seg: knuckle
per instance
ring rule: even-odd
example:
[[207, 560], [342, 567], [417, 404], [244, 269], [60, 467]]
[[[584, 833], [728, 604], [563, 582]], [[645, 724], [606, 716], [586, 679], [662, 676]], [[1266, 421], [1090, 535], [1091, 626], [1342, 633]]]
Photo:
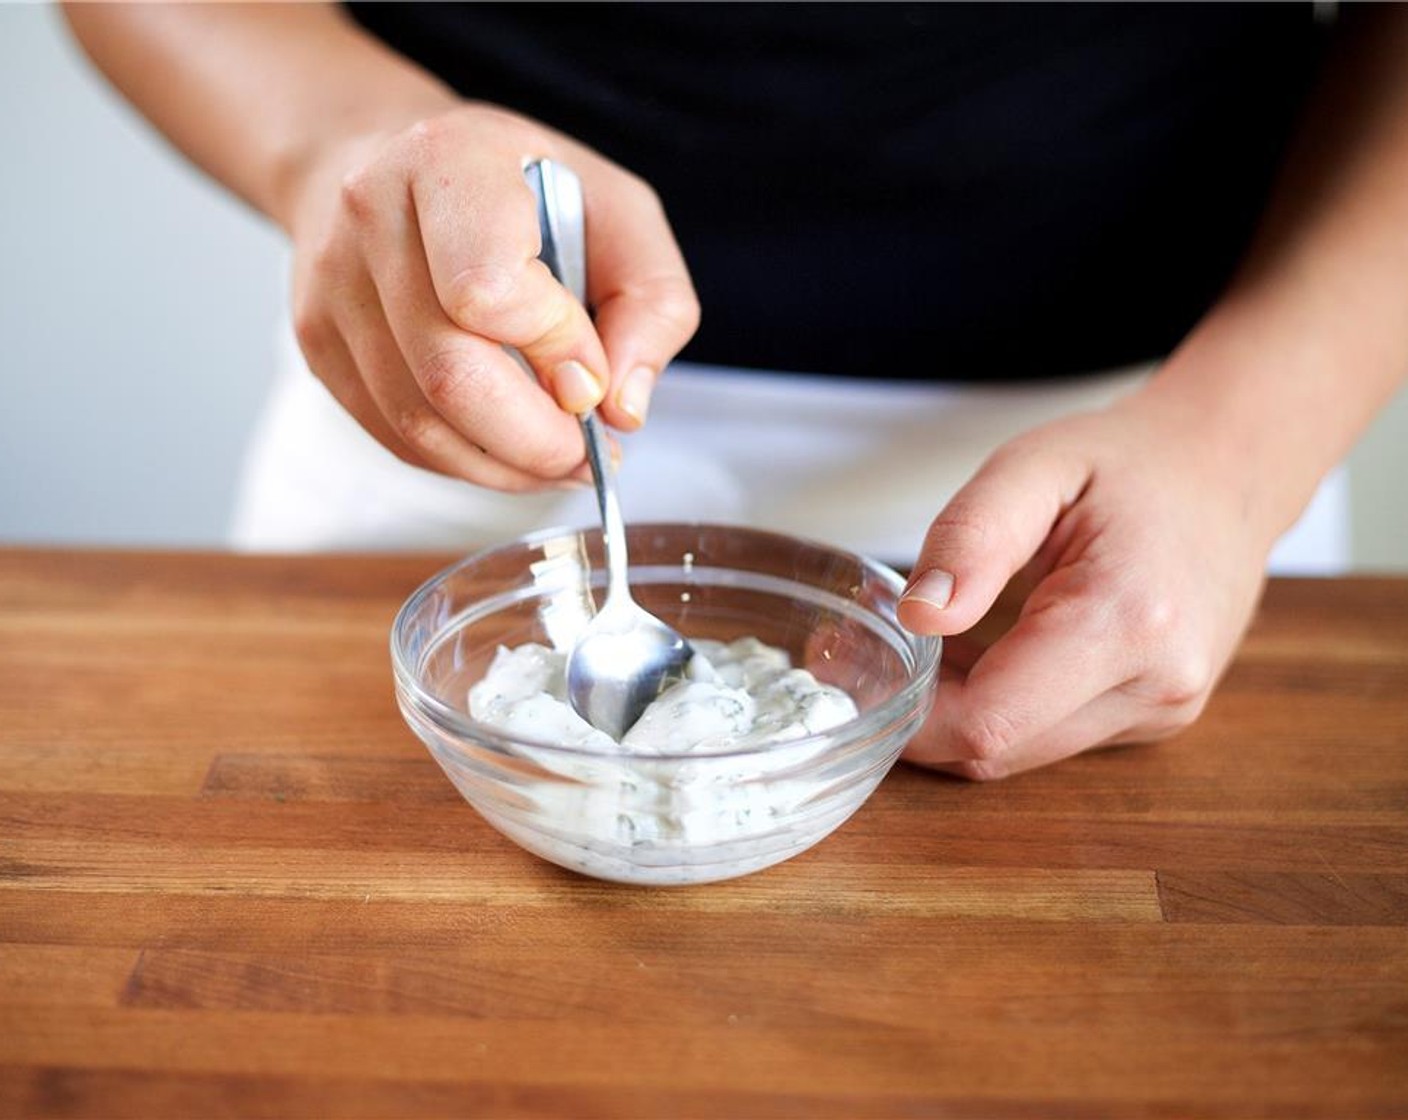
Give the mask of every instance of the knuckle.
[[311, 285], [332, 286], [338, 284], [348, 271], [341, 245], [331, 235], [313, 246], [308, 259], [308, 280]]
[[416, 121], [405, 130], [404, 142], [413, 153], [424, 156], [433, 154], [443, 148], [449, 128], [448, 122], [438, 117], [428, 117]]
[[419, 405], [410, 405], [396, 412], [389, 420], [396, 433], [414, 455], [432, 451], [444, 421], [432, 410]]
[[446, 293], [446, 310], [450, 317], [462, 326], [472, 329], [501, 315], [510, 305], [520, 280], [521, 269], [501, 261], [481, 261], [464, 268], [449, 281]]
[[313, 363], [327, 353], [332, 344], [335, 331], [331, 320], [319, 305], [302, 299], [293, 307], [292, 318], [295, 337], [302, 352]]
[[342, 212], [356, 224], [365, 224], [371, 219], [375, 211], [376, 183], [376, 176], [373, 170], [366, 166], [359, 166], [343, 176], [339, 189], [339, 201]]
[[1146, 699], [1161, 708], [1184, 708], [1201, 703], [1212, 689], [1217, 672], [1207, 650], [1207, 643], [1201, 640], [1186, 609], [1175, 595], [1155, 591], [1137, 593], [1123, 597], [1119, 605], [1121, 627], [1132, 647], [1141, 650], [1146, 672], [1142, 689]]
[[994, 710], [972, 716], [955, 727], [953, 733], [953, 746], [963, 761], [986, 764], [990, 768], [1000, 766], [1001, 759], [1009, 752], [1016, 739], [1015, 729], [1010, 721]]
[[1188, 724], [1200, 713], [1215, 685], [1219, 671], [1209, 642], [1197, 624], [1195, 614], [1176, 594], [1161, 590], [1133, 589], [1118, 597], [1115, 606], [1116, 628], [1121, 632], [1123, 641], [1134, 653], [1137, 674], [1132, 686], [1141, 704], [1160, 715], [1160, 720], [1172, 720], [1174, 731]]
[[540, 345], [551, 342], [563, 345], [576, 333], [579, 325], [585, 325], [585, 313], [577, 302], [563, 291], [561, 296], [554, 296], [538, 302], [535, 306], [522, 308], [521, 327], [528, 345]]
[[1140, 590], [1122, 596], [1118, 609], [1126, 632], [1136, 641], [1156, 649], [1165, 648], [1176, 640], [1183, 621], [1183, 613], [1175, 596], [1155, 590]]
[[1139, 737], [1142, 742], [1153, 742], [1165, 740], [1173, 737], [1191, 726], [1200, 716], [1206, 700], [1205, 696], [1195, 703], [1185, 707], [1178, 711], [1169, 713], [1162, 719], [1151, 724], [1148, 733]]
[[457, 349], [451, 348], [432, 352], [421, 360], [417, 369], [417, 380], [427, 400], [437, 408], [449, 405], [469, 395], [481, 395], [492, 382], [492, 373], [487, 363]]
[[1200, 712], [1212, 690], [1213, 672], [1207, 659], [1191, 651], [1184, 651], [1168, 660], [1151, 683], [1149, 700], [1159, 708], [1189, 714], [1186, 722], [1191, 722]]

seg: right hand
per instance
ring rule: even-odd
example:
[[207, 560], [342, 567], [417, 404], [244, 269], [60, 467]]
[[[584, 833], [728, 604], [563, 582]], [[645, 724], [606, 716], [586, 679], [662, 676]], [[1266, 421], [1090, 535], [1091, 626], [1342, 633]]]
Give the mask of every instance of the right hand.
[[[382, 444], [406, 462], [504, 492], [536, 490], [588, 477], [580, 428], [573, 415], [597, 406], [606, 422], [627, 431], [642, 424], [655, 379], [697, 328], [699, 308], [686, 268], [657, 196], [647, 184], [566, 136], [502, 109], [475, 103], [456, 103], [442, 112], [408, 121], [404, 128], [342, 139], [312, 161], [291, 191], [287, 222], [294, 246], [294, 318], [298, 341], [312, 370], [347, 411]], [[542, 157], [559, 160], [581, 177], [586, 211], [589, 296], [596, 322], [537, 258], [541, 246], [534, 197], [522, 174], [527, 161]], [[518, 349], [537, 378], [529, 378], [503, 347]]]

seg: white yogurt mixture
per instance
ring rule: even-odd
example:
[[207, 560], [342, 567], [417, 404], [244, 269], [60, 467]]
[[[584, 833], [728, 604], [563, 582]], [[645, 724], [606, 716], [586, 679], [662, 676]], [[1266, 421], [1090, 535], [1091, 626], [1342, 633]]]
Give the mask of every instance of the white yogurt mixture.
[[747, 636], [728, 643], [706, 640], [693, 641], [696, 655], [688, 667], [688, 679], [668, 689], [652, 703], [619, 743], [578, 716], [568, 701], [565, 672], [566, 654], [532, 642], [515, 648], [500, 647], [485, 678], [469, 689], [469, 711], [475, 718], [512, 736], [608, 753], [655, 754], [711, 754], [793, 740], [840, 725], [858, 715], [854, 701], [842, 690], [819, 682], [807, 669], [793, 668], [787, 652]]
[[662, 694], [618, 743], [577, 716], [566, 698], [565, 654], [537, 644], [499, 649], [486, 676], [468, 691], [472, 716], [518, 739], [578, 748], [578, 754], [520, 744], [517, 753], [540, 767], [541, 778], [515, 787], [523, 801], [511, 811], [490, 810], [490, 819], [515, 840], [551, 861], [603, 878], [644, 883], [689, 882], [721, 876], [710, 869], [729, 866], [731, 875], [775, 862], [780, 849], [802, 850], [838, 823], [816, 809], [815, 797], [836, 779], [813, 762], [828, 742], [802, 739], [857, 717], [857, 706], [848, 694], [791, 665], [787, 652], [750, 637], [727, 643], [697, 639], [689, 678]]

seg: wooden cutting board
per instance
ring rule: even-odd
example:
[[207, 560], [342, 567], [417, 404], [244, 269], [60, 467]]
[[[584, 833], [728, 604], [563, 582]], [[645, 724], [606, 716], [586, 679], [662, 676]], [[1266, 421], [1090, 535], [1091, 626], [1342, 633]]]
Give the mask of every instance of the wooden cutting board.
[[400, 721], [392, 695], [386, 636], [397, 605], [447, 557], [281, 557], [0, 550], [0, 1116], [987, 1116], [1408, 1117], [1408, 580], [1274, 581], [1242, 651], [1199, 725], [1171, 742], [1092, 755], [1002, 783], [972, 786], [901, 766], [838, 834], [788, 864], [729, 884], [664, 890], [615, 886], [577, 877], [529, 856], [482, 824]]

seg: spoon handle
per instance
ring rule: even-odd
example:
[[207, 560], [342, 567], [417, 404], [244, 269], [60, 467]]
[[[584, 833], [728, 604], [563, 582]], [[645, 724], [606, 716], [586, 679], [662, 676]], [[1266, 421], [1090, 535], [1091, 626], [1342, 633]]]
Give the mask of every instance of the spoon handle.
[[628, 563], [625, 531], [614, 479], [614, 471], [606, 447], [605, 438], [594, 409], [579, 417], [595, 487], [603, 526], [603, 537], [608, 577], [608, 598], [613, 595], [628, 596], [627, 578]]
[[[586, 306], [585, 218], [581, 182], [574, 172], [553, 160], [538, 159], [525, 166], [525, 176], [536, 197], [542, 245], [539, 255], [557, 280]], [[579, 416], [601, 516], [608, 577], [608, 598], [617, 593], [627, 597], [628, 560], [624, 526], [616, 491], [614, 473], [603, 430], [593, 408]]]

